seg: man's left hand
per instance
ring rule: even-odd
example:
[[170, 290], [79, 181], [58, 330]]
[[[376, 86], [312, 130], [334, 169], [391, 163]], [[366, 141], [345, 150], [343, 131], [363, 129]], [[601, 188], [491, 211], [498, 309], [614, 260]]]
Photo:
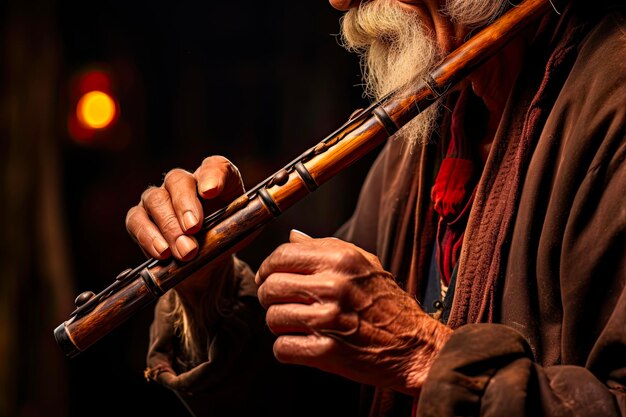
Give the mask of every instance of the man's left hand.
[[433, 361], [452, 331], [422, 311], [416, 300], [399, 287], [391, 274], [383, 269], [377, 257], [350, 243], [334, 238], [315, 239], [293, 230], [288, 243], [281, 245], [260, 266], [255, 280], [261, 285], [258, 293], [260, 302], [267, 310], [267, 323], [272, 332], [278, 337], [274, 345], [274, 355], [281, 362], [311, 366], [363, 383], [381, 387], [389, 387], [411, 395], [417, 396]]

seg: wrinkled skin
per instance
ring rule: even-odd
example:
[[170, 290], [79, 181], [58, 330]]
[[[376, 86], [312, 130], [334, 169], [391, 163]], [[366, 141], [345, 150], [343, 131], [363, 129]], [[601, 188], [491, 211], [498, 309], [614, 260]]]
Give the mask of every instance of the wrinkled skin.
[[[192, 236], [200, 230], [204, 216], [220, 208], [244, 192], [243, 182], [238, 169], [227, 159], [221, 156], [210, 156], [203, 160], [202, 164], [192, 173], [179, 168], [171, 170], [166, 174], [162, 185], [158, 187], [151, 187], [144, 191], [138, 204], [129, 210], [126, 217], [126, 227], [128, 232], [146, 255], [158, 259], [166, 259], [172, 256], [181, 261], [188, 261], [194, 258], [198, 251], [198, 241]], [[225, 253], [221, 258], [187, 278], [176, 287], [177, 291], [186, 298], [196, 299], [209, 287], [207, 277], [215, 270], [219, 271], [229, 266], [233, 259]], [[252, 239], [248, 239], [233, 250], [240, 249]]]
[[416, 301], [398, 286], [390, 273], [383, 269], [377, 257], [351, 244], [334, 238], [314, 239], [292, 230], [289, 243], [280, 246], [263, 262], [258, 272], [259, 300], [267, 310], [267, 325], [278, 337], [273, 348], [277, 359], [284, 362], [313, 366], [367, 384], [393, 388], [412, 395], [417, 395], [430, 366], [451, 331], [428, 316], [420, 309]]
[[[394, 388], [400, 391], [416, 395], [436, 354], [447, 338], [450, 330], [425, 314], [414, 300], [397, 285], [390, 273], [384, 271], [377, 257], [349, 243], [332, 238], [316, 239], [292, 231], [289, 242], [276, 249], [262, 264], [257, 274], [260, 301], [267, 310], [267, 324], [278, 337], [273, 348], [277, 359], [283, 362], [313, 366], [363, 383]], [[205, 159], [200, 167], [192, 173], [179, 169], [169, 171], [160, 187], [151, 187], [144, 192], [138, 205], [129, 210], [126, 221], [128, 232], [148, 256], [165, 259], [171, 256], [183, 261], [191, 260], [199, 249], [193, 236], [200, 228], [204, 213], [223, 205], [243, 192], [243, 182], [237, 168], [223, 157], [213, 156]], [[232, 256], [226, 256], [181, 282], [176, 289], [192, 310], [200, 302], [202, 292], [208, 290], [212, 275], [220, 272], [232, 262]]]

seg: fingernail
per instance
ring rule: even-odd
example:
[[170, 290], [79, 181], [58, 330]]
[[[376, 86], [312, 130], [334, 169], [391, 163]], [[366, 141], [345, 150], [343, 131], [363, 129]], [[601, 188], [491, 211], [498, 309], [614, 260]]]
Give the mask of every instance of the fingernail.
[[189, 237], [185, 235], [181, 235], [176, 241], [176, 247], [182, 259], [186, 256], [191, 252], [196, 249], [196, 245], [194, 241]]
[[196, 216], [190, 211], [188, 211], [184, 213], [183, 218], [183, 226], [185, 230], [186, 231], [187, 231], [193, 228], [197, 224], [198, 220]]
[[158, 237], [153, 240], [153, 244], [154, 248], [157, 252], [161, 256], [169, 247], [167, 243], [163, 238]]
[[292, 231], [300, 235], [305, 237], [310, 238], [312, 239], [313, 238], [309, 235], [303, 232], [296, 229], [292, 229]]

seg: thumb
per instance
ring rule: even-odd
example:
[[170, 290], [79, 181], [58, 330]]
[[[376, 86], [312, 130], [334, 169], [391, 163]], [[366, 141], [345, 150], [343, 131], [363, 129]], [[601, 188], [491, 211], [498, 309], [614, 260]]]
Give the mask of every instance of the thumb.
[[298, 230], [294, 229], [292, 229], [289, 236], [289, 241], [292, 243], [303, 243], [309, 241], [314, 239], [310, 236]]

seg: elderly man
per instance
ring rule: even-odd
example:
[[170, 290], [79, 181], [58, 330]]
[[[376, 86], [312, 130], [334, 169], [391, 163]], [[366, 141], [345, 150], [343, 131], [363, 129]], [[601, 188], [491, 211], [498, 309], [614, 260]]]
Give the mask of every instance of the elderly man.
[[[599, 0], [592, 5], [573, 1], [553, 2], [554, 10], [520, 35], [438, 104], [408, 124], [387, 144], [372, 167], [353, 217], [331, 238], [313, 238], [296, 231], [266, 259], [255, 274], [233, 253], [182, 282], [159, 301], [155, 311], [146, 376], [176, 391], [196, 414], [302, 415], [332, 393], [285, 388], [296, 383], [285, 379], [310, 366], [361, 385], [360, 399], [352, 398], [353, 389], [339, 393], [362, 415], [572, 415], [589, 416], [626, 414], [626, 206], [622, 200], [626, 192], [626, 15], [622, 1]], [[330, 0], [333, 7], [348, 11], [341, 20], [343, 45], [363, 56], [367, 93], [376, 98], [411, 81], [512, 5], [502, 0]], [[194, 237], [205, 213], [243, 192], [239, 171], [224, 157], [211, 156], [194, 173], [178, 169], [168, 172], [161, 187], [148, 188], [127, 216], [127, 230], [149, 257], [193, 259], [198, 247]], [[326, 414], [345, 413], [346, 408], [328, 406]], [[282, 365], [272, 362], [267, 344], [273, 344], [273, 355]], [[287, 396], [310, 402], [294, 405]], [[267, 337], [265, 324], [275, 336]]]

